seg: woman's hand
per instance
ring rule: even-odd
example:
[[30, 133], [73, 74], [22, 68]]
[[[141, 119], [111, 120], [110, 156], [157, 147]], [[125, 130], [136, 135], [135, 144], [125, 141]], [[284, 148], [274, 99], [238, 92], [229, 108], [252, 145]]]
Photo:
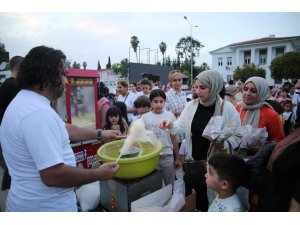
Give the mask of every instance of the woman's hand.
[[179, 167], [182, 167], [182, 165], [184, 162], [185, 161], [184, 156], [180, 155], [179, 154], [176, 158], [175, 163], [174, 161], [175, 169], [181, 168]]
[[164, 120], [162, 121], [158, 124], [158, 126], [159, 128], [165, 130], [174, 128], [173, 127], [173, 122], [169, 120]]

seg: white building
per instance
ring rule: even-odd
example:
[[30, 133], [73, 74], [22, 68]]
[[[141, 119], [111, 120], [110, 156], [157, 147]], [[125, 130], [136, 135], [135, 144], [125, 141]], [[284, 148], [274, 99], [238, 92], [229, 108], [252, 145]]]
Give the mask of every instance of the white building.
[[273, 34], [268, 37], [236, 43], [214, 50], [209, 53], [212, 55], [212, 69], [218, 71], [223, 77], [224, 81], [228, 81], [233, 78], [233, 72], [239, 65], [240, 69], [245, 64], [249, 64], [253, 63], [266, 71], [266, 79], [270, 85], [274, 85], [274, 80], [271, 78], [269, 66], [271, 65], [271, 61], [275, 58], [284, 54], [285, 53], [293, 51], [300, 50], [300, 36], [284, 37], [275, 37]]

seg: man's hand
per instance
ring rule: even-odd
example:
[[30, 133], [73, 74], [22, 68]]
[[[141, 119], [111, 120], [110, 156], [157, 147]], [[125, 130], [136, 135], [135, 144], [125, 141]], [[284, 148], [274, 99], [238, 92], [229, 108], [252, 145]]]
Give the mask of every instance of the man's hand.
[[101, 137], [107, 140], [116, 139], [117, 139], [117, 137], [122, 135], [120, 131], [118, 130], [102, 130], [101, 135]]
[[114, 163], [105, 163], [101, 165], [98, 169], [100, 173], [100, 180], [105, 179], [109, 179], [115, 176], [119, 168], [119, 165], [118, 164], [113, 162]]

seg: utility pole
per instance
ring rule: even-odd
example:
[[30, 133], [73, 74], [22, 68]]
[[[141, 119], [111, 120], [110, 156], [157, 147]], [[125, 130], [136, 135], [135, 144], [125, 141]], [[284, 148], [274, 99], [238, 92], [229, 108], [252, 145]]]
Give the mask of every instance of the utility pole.
[[192, 86], [193, 82], [193, 44], [192, 31], [193, 27], [198, 27], [197, 25], [193, 26], [189, 21], [186, 16], [184, 16], [184, 20], [185, 18], [186, 20], [190, 26], [191, 30], [191, 57], [190, 61], [191, 67], [190, 84], [190, 88]]

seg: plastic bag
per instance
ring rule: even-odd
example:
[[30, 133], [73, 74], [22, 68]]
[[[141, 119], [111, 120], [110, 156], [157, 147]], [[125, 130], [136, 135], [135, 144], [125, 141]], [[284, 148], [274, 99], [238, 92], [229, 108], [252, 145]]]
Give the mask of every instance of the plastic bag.
[[100, 186], [99, 181], [95, 181], [97, 182], [90, 183], [82, 186], [75, 190], [78, 202], [79, 202], [79, 205], [82, 211], [87, 211], [92, 210], [98, 207], [100, 203]]
[[220, 136], [222, 128], [223, 120], [224, 120], [224, 116], [213, 116], [208, 123], [203, 132], [202, 136], [212, 141], [216, 139]]
[[178, 212], [185, 204], [185, 182], [181, 179], [179, 179], [175, 181], [173, 190], [173, 194], [171, 199], [169, 203], [162, 208], [162, 212]]
[[[151, 199], [152, 205], [149, 204], [149, 203], [144, 206], [143, 207], [140, 203], [138, 207], [134, 207], [134, 211], [137, 212], [176, 212], [180, 211], [185, 204], [185, 184], [183, 180], [179, 179], [175, 181], [173, 188], [173, 193], [171, 197], [172, 198], [169, 198], [171, 191], [170, 184], [157, 192], [157, 193], [152, 193]], [[160, 191], [165, 190], [164, 194], [159, 195], [155, 195]], [[149, 195], [144, 198], [149, 198]]]
[[252, 149], [258, 149], [266, 142], [268, 135], [268, 131], [267, 133], [266, 128], [253, 128], [252, 125], [247, 124], [247, 125], [241, 127], [241, 132], [243, 135], [243, 137], [241, 143], [240, 148], [247, 149], [247, 148]]

